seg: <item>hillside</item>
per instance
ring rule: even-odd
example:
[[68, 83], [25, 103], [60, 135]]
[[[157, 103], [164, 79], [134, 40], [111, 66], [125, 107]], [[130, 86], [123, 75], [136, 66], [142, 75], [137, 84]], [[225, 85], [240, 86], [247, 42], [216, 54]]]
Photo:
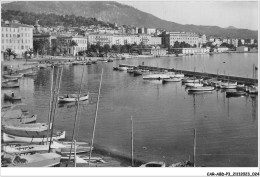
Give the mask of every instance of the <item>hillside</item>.
[[52, 13], [60, 15], [69, 15], [82, 16], [88, 18], [92, 17], [105, 22], [116, 23], [120, 25], [132, 25], [140, 27], [142, 26], [149, 27], [162, 28], [168, 31], [180, 31], [200, 33], [205, 34], [208, 36], [210, 35], [223, 37], [242, 38], [253, 38], [257, 39], [257, 31], [255, 31], [244, 29], [222, 28], [215, 26], [207, 26], [187, 25], [183, 25], [176, 23], [160, 19], [150, 14], [141, 11], [130, 6], [124, 5], [116, 2], [108, 1], [78, 1], [74, 2], [70, 1], [29, 1], [17, 1], [19, 2], [14, 2], [2, 4], [2, 10], [12, 10], [28, 12], [49, 14]]

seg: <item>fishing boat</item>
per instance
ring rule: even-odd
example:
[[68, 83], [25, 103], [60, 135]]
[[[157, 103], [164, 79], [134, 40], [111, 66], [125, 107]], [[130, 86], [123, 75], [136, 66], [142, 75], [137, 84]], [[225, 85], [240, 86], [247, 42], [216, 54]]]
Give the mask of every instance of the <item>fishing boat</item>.
[[2, 161], [7, 162], [12, 162], [10, 163], [3, 163], [2, 166], [9, 167], [49, 167], [54, 166], [60, 164], [61, 155], [59, 155], [55, 153], [45, 153], [41, 154], [37, 153], [36, 154], [24, 155], [4, 155]]
[[197, 82], [193, 83], [186, 83], [185, 85], [188, 87], [202, 87], [204, 85], [200, 83], [195, 83]]
[[172, 77], [174, 78], [164, 79], [162, 81], [163, 83], [170, 82], [180, 82], [181, 80], [181, 78], [176, 77]]
[[20, 100], [23, 98], [20, 96], [15, 96], [17, 95], [10, 93], [12, 94], [4, 93], [4, 100]]
[[11, 78], [18, 78], [16, 79], [21, 78], [23, 77], [23, 74], [9, 74], [7, 75], [3, 75], [3, 77], [8, 79]]
[[208, 91], [212, 91], [216, 88], [209, 86], [203, 86], [205, 87], [202, 86], [200, 87], [193, 87], [189, 89], [188, 88], [188, 92], [195, 92]]
[[166, 166], [165, 162], [149, 162], [147, 163], [140, 166], [141, 167], [166, 167]]
[[11, 124], [15, 125], [16, 124], [26, 124], [34, 122], [37, 120], [37, 115], [33, 115], [31, 116], [24, 116], [17, 118], [2, 118], [2, 123], [5, 124], [3, 123], [7, 124]]
[[[17, 143], [13, 144], [7, 144], [2, 146], [2, 151], [9, 153], [22, 153], [37, 152], [41, 152], [48, 151], [49, 149], [49, 144], [37, 145], [39, 144], [30, 144]], [[58, 149], [66, 147], [62, 144], [55, 141], [52, 141], [50, 148], [53, 149]]]
[[[11, 132], [3, 132], [2, 134], [3, 138], [3, 142], [18, 142], [35, 143], [40, 143], [45, 142], [47, 141], [47, 131], [41, 132], [33, 132], [19, 131], [19, 133], [13, 131]], [[55, 140], [64, 139], [65, 137], [65, 131], [56, 131], [58, 132], [54, 132], [51, 140]], [[50, 138], [48, 139], [49, 141], [50, 139]], [[19, 134], [20, 133], [22, 134]]]
[[236, 91], [234, 92], [226, 92], [226, 97], [240, 97], [246, 95], [246, 92], [242, 91]]
[[17, 82], [18, 80], [18, 78], [13, 78], [9, 79], [4, 79], [3, 78], [2, 83], [14, 82]]
[[19, 83], [2, 83], [2, 88], [16, 88], [20, 87]]
[[[75, 102], [78, 100], [78, 95], [76, 94], [69, 94], [67, 95], [58, 97], [59, 104], [60, 103]], [[80, 97], [79, 100], [80, 101], [84, 101], [89, 99], [89, 94], [90, 93], [86, 94]]]
[[38, 132], [47, 130], [48, 128], [48, 124], [46, 123], [41, 123], [25, 124], [20, 124], [22, 123], [16, 124], [11, 123], [7, 124], [9, 123], [5, 123], [3, 124], [2, 125], [2, 130], [17, 130], [32, 131], [38, 131]]

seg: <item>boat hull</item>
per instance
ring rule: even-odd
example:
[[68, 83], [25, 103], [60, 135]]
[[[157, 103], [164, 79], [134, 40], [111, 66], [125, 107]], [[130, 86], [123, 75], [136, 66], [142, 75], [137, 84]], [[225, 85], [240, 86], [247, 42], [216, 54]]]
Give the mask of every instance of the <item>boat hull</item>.
[[[62, 103], [75, 102], [79, 99], [75, 98], [71, 98], [59, 97], [58, 99], [59, 103]], [[80, 97], [79, 101], [84, 101], [89, 99], [89, 94], [86, 95], [82, 97]]]
[[196, 87], [188, 89], [189, 92], [199, 92], [208, 91], [212, 91], [216, 88], [212, 87]]

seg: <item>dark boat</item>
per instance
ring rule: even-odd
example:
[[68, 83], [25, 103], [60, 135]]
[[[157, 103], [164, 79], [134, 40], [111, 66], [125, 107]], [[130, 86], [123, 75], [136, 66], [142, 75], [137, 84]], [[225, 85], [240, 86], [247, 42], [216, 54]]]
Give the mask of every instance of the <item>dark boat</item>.
[[226, 97], [238, 97], [246, 95], [246, 92], [242, 91], [236, 91], [234, 92], [226, 92]]

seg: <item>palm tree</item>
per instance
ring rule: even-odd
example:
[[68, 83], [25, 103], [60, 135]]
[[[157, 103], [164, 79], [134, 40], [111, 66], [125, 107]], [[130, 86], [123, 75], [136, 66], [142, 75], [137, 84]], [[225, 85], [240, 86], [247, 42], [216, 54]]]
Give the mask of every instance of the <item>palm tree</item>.
[[18, 55], [10, 48], [7, 48], [5, 52], [6, 55], [8, 55], [10, 61], [10, 58], [13, 54], [14, 58]]
[[71, 40], [70, 44], [69, 42], [69, 47], [72, 47], [73, 49], [74, 52], [74, 47], [79, 45], [77, 43], [77, 42], [73, 40]]

